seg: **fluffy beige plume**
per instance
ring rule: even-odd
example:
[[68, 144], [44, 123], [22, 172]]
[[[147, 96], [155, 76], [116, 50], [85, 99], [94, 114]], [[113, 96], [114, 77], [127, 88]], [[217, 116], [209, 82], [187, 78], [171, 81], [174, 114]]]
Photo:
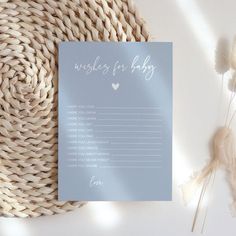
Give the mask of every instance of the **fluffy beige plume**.
[[230, 59], [230, 64], [232, 69], [236, 70], [236, 35], [233, 42], [232, 49]]
[[215, 69], [217, 73], [222, 74], [226, 73], [229, 70], [230, 66], [230, 48], [228, 40], [224, 38], [222, 38], [218, 41], [215, 53]]
[[198, 213], [207, 188], [209, 184], [211, 178], [217, 170], [220, 167], [227, 172], [227, 179], [229, 183], [231, 190], [233, 199], [232, 208], [232, 213], [236, 213], [236, 166], [235, 145], [235, 141], [234, 136], [232, 130], [228, 127], [224, 126], [219, 128], [213, 137], [212, 142], [212, 146], [213, 154], [211, 159], [209, 163], [199, 172], [195, 174], [190, 179], [187, 183], [182, 186], [183, 197], [185, 202], [186, 203], [190, 202], [193, 198], [195, 194], [198, 187], [202, 186], [202, 190], [199, 198], [197, 208], [196, 210], [192, 227], [192, 231], [194, 231], [195, 226], [197, 219]]

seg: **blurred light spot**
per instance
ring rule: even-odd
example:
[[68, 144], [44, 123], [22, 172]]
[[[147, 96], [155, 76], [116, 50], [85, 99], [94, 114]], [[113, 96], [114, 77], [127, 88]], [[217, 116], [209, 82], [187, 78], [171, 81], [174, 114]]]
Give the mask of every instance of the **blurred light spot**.
[[191, 175], [193, 171], [185, 153], [181, 150], [180, 151], [179, 145], [176, 144], [176, 141], [174, 137], [173, 148], [173, 152], [175, 157], [173, 157], [173, 172], [175, 184], [180, 185], [187, 181]]
[[90, 202], [88, 205], [88, 207], [95, 222], [96, 223], [102, 227], [105, 228], [111, 228], [119, 224], [121, 217], [119, 212], [117, 208], [114, 204], [115, 203], [107, 202]]
[[1, 219], [0, 217], [0, 235], [3, 236], [32, 236], [29, 231], [29, 230], [22, 220], [10, 218], [6, 218], [2, 217]]
[[208, 59], [210, 59], [211, 64], [214, 65], [215, 57], [215, 53], [216, 39], [214, 35], [206, 21], [201, 11], [196, 3], [196, 1], [192, 0], [178, 0], [176, 1], [179, 7], [186, 19], [186, 21], [189, 25], [196, 37], [199, 41]]

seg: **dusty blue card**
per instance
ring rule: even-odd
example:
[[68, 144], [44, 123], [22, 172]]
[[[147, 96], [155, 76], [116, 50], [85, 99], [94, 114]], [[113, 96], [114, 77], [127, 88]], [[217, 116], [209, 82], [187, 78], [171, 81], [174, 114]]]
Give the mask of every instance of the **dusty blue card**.
[[68, 200], [140, 201], [171, 200], [172, 194], [172, 43], [142, 42], [133, 43], [129, 42], [111, 43], [99, 42], [64, 42], [59, 44], [59, 200]]

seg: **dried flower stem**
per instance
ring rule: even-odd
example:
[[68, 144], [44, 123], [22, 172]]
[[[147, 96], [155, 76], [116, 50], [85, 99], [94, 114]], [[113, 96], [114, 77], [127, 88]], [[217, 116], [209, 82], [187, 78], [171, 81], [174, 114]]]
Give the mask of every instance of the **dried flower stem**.
[[[228, 118], [230, 111], [231, 106], [235, 98], [236, 92], [235, 94], [236, 84], [236, 80], [234, 80], [233, 89], [233, 91], [231, 93], [230, 101], [228, 106], [226, 118], [225, 123], [225, 127], [227, 124]], [[231, 120], [234, 118], [232, 117], [229, 122], [228, 124], [228, 128], [230, 126]]]
[[230, 101], [228, 106], [226, 118], [225, 123], [225, 127], [227, 124], [228, 119], [231, 106], [231, 104], [232, 104], [235, 97], [235, 93], [232, 92], [231, 94]]
[[[209, 207], [207, 204], [205, 214], [202, 226], [201, 231], [202, 235], [203, 234], [205, 226], [207, 215], [208, 211], [208, 207]], [[212, 190], [214, 185], [216, 174], [216, 169], [214, 169], [213, 172], [213, 179], [211, 187], [210, 191], [211, 190]]]
[[229, 127], [230, 127], [231, 124], [236, 114], [236, 110], [235, 110], [229, 122], [228, 128]]
[[212, 175], [212, 170], [211, 172], [204, 181], [204, 185], [203, 183], [201, 191], [197, 206], [194, 216], [191, 232], [195, 232], [194, 231], [196, 224], [196, 223], [200, 209], [202, 201], [204, 197], [206, 190], [206, 189], [208, 185]]

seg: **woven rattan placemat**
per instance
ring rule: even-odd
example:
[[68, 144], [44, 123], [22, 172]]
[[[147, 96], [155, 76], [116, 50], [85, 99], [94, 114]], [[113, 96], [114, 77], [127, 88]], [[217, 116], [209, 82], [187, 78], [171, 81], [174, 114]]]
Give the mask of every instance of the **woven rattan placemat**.
[[57, 202], [57, 134], [57, 46], [60, 41], [147, 41], [149, 37], [143, 21], [138, 14], [131, 0], [62, 0], [58, 1], [50, 0], [0, 0], [0, 216], [34, 217], [67, 212], [84, 204], [80, 202]]

